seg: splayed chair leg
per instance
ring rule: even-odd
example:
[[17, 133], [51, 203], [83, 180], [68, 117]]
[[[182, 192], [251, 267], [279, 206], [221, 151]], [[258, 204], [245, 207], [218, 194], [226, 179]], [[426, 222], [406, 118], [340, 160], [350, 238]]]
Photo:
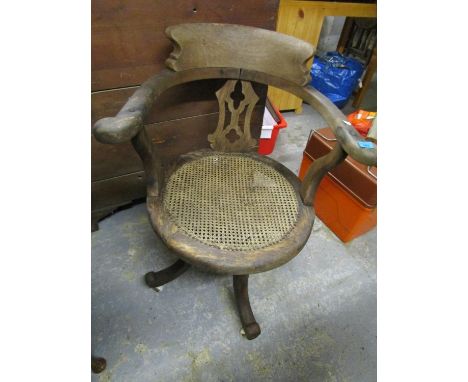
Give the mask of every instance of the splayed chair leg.
[[106, 366], [106, 361], [105, 359], [100, 357], [96, 357], [92, 356], [91, 359], [91, 366], [92, 372], [98, 374], [105, 370]]
[[236, 302], [240, 317], [243, 328], [247, 339], [251, 340], [257, 337], [261, 332], [260, 327], [256, 321], [251, 308], [249, 299], [248, 290], [248, 279], [249, 275], [233, 275], [233, 283], [234, 291]]
[[190, 266], [189, 264], [181, 260], [177, 260], [174, 264], [167, 268], [157, 272], [148, 272], [145, 276], [145, 282], [149, 287], [154, 288], [161, 286], [173, 280], [185, 272]]

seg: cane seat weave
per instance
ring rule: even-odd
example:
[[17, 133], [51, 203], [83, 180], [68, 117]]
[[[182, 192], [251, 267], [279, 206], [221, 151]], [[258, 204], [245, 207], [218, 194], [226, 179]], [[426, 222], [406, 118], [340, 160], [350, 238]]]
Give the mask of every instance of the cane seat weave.
[[272, 159], [254, 153], [224, 152], [209, 150], [201, 150], [184, 155], [167, 176], [162, 189], [158, 197], [148, 199], [147, 204], [153, 226], [168, 247], [175, 251], [181, 258], [193, 265], [216, 273], [233, 274], [249, 274], [272, 269], [287, 262], [301, 250], [310, 234], [314, 218], [314, 213], [312, 208], [303, 204], [299, 193], [300, 181], [290, 170]]
[[262, 162], [238, 153], [218, 153], [193, 160], [182, 165], [169, 178], [163, 198], [163, 204], [174, 223], [187, 235], [206, 244], [222, 249], [244, 251], [262, 248], [280, 241], [295, 225], [298, 213], [298, 203], [294, 189], [285, 177], [273, 168]]

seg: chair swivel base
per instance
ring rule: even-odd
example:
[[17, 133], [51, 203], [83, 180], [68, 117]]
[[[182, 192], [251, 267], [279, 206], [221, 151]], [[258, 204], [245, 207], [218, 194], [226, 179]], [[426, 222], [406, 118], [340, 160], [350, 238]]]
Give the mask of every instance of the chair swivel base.
[[177, 260], [174, 264], [167, 268], [157, 272], [148, 272], [145, 276], [145, 282], [150, 288], [154, 288], [159, 287], [175, 279], [185, 272], [190, 266], [189, 264], [181, 260]]
[[[247, 339], [251, 340], [259, 336], [261, 332], [260, 326], [256, 321], [251, 308], [248, 293], [248, 279], [249, 275], [233, 275], [233, 281], [234, 293], [237, 307], [245, 336]], [[145, 276], [145, 283], [151, 288], [159, 287], [175, 279], [184, 273], [191, 265], [181, 260], [177, 260], [174, 264], [164, 269], [157, 272], [148, 272]]]

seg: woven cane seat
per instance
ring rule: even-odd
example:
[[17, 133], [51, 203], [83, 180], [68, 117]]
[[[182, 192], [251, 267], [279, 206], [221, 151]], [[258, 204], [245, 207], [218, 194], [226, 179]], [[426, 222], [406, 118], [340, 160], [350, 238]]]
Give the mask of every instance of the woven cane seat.
[[[310, 208], [303, 205], [298, 193], [299, 183], [295, 175], [281, 165], [268, 158], [248, 153], [224, 153], [209, 151], [204, 151], [189, 155], [176, 168], [166, 180], [165, 186], [157, 203], [160, 219], [153, 219], [153, 224], [164, 240], [188, 261], [195, 265], [199, 263], [215, 267], [219, 273], [233, 272], [232, 267], [251, 271], [270, 269], [281, 264], [290, 259], [290, 248], [283, 248], [286, 242], [296, 241], [292, 247], [302, 247], [309, 235], [302, 237], [303, 242], [298, 243], [301, 239], [297, 233], [310, 231], [313, 221], [313, 215]], [[272, 252], [278, 251], [277, 256], [272, 256]]]

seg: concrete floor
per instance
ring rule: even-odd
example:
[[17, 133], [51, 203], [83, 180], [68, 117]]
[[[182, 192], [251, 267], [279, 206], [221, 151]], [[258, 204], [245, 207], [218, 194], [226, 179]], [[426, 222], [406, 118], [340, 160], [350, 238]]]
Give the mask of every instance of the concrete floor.
[[[100, 223], [100, 230], [92, 234], [92, 349], [94, 354], [105, 357], [108, 365], [103, 374], [91, 376], [93, 381], [348, 381], [376, 381], [376, 229], [345, 245], [317, 219], [311, 236], [302, 252], [286, 265], [271, 271], [250, 276], [250, 301], [263, 333], [256, 339], [248, 342], [239, 332], [241, 328], [234, 302], [231, 278], [204, 273], [191, 269], [157, 293], [144, 285], [143, 276], [147, 271], [162, 269], [176, 260], [151, 229], [144, 204], [140, 204], [114, 214]], [[280, 132], [275, 151], [272, 156], [297, 173], [310, 129], [324, 126], [323, 119], [305, 104], [303, 114], [284, 113], [289, 126]]]

